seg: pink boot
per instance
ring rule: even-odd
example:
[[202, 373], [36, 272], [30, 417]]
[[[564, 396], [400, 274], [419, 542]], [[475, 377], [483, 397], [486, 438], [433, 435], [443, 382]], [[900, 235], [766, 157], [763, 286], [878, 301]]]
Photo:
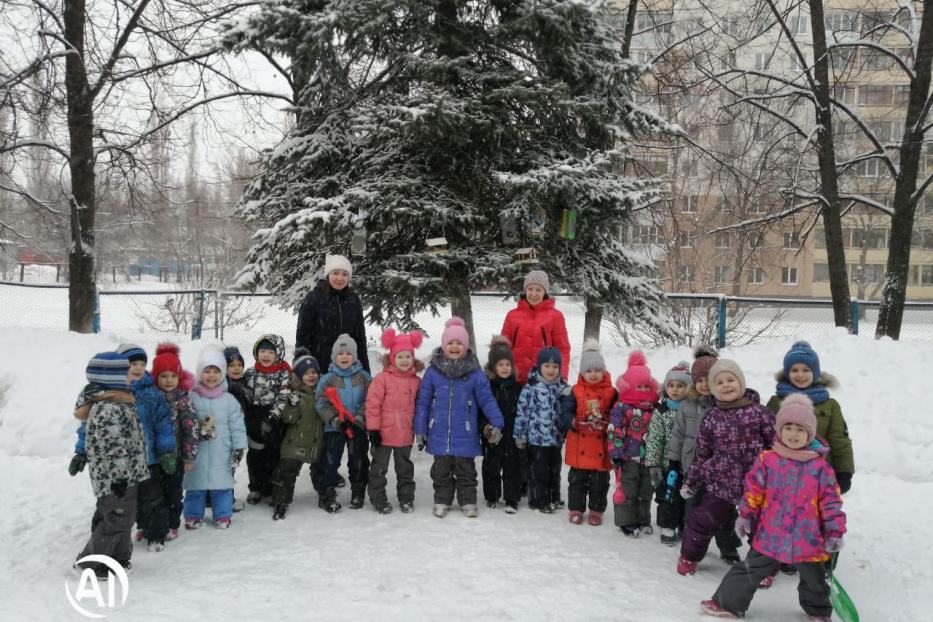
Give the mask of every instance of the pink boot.
[[697, 562], [692, 561], [681, 555], [679, 558], [677, 566], [677, 572], [684, 576], [695, 574], [698, 564]]
[[602, 512], [590, 511], [588, 518], [588, 524], [592, 526], [600, 526], [602, 523]]
[[700, 603], [701, 609], [705, 614], [715, 617], [730, 619], [737, 619], [737, 616], [728, 611], [723, 609], [719, 604], [712, 600], [705, 600]]
[[140, 542], [145, 538], [144, 530], [140, 529], [139, 528], [136, 532], [134, 537], [135, 541]]
[[166, 537], [166, 540], [170, 541], [178, 538], [178, 529], [176, 528], [171, 528], [168, 533]]
[[569, 522], [577, 525], [582, 524], [583, 520], [583, 513], [579, 511], [569, 511]]
[[775, 575], [770, 575], [761, 580], [759, 585], [759, 589], [769, 589], [774, 583], [775, 579]]

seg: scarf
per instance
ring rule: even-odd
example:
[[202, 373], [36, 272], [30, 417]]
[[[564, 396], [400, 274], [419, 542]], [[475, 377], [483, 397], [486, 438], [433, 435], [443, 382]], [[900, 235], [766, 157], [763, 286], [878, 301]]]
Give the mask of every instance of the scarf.
[[807, 462], [820, 456], [819, 452], [813, 449], [808, 448], [804, 449], [793, 449], [789, 448], [782, 443], [779, 438], [774, 438], [772, 449], [779, 455], [784, 458], [801, 462]]
[[805, 389], [801, 389], [784, 380], [780, 380], [776, 386], [776, 394], [782, 399], [793, 393], [802, 393], [808, 396], [814, 405], [822, 403], [828, 400], [830, 396], [827, 388], [823, 384], [815, 383]]
[[452, 379], [461, 378], [467, 376], [474, 370], [479, 368], [479, 362], [472, 349], [468, 349], [466, 354], [463, 358], [457, 359], [449, 359], [444, 356], [441, 348], [437, 348], [433, 353], [431, 363], [441, 373], [445, 376]]
[[223, 381], [222, 383], [213, 388], [209, 388], [199, 383], [192, 389], [201, 396], [207, 399], [212, 399], [222, 396], [226, 391]]
[[666, 403], [669, 409], [672, 410], [679, 410], [679, 407], [681, 403], [681, 401], [676, 401], [669, 398], [667, 398]]
[[287, 370], [287, 371], [291, 372], [292, 370], [289, 364], [283, 360], [270, 366], [264, 366], [257, 362], [256, 362], [254, 366], [257, 372], [265, 374], [269, 374]]
[[741, 408], [753, 404], [754, 401], [745, 396], [744, 396], [732, 401], [716, 400], [716, 404], [720, 410], [729, 410]]

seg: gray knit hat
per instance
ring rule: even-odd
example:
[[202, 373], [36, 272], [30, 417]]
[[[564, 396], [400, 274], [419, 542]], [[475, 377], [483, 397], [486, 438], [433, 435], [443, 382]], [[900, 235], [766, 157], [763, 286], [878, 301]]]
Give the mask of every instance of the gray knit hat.
[[744, 394], [746, 387], [746, 380], [743, 372], [737, 363], [734, 360], [719, 358], [709, 371], [709, 382], [711, 390], [715, 396], [715, 379], [720, 373], [727, 372], [731, 372], [738, 379], [740, 386], [740, 392]]
[[681, 382], [686, 386], [691, 383], [691, 375], [690, 366], [687, 361], [680, 361], [666, 373], [664, 380], [664, 387], [666, 387], [669, 382], [674, 381]]
[[331, 360], [335, 360], [337, 355], [343, 353], [350, 353], [354, 358], [354, 360], [358, 360], [358, 347], [356, 342], [352, 337], [347, 334], [340, 334], [332, 347]]
[[606, 371], [606, 363], [600, 351], [599, 341], [593, 339], [586, 339], [583, 344], [580, 359], [580, 372], [583, 373], [592, 370]]
[[536, 284], [544, 288], [546, 292], [550, 290], [549, 276], [544, 271], [538, 270], [532, 270], [524, 277], [523, 292], [527, 289], [529, 285]]

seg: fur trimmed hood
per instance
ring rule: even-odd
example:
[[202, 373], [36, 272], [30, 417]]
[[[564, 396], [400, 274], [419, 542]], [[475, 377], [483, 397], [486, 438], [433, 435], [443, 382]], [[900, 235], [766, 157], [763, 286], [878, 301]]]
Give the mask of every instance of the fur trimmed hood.
[[[814, 380], [814, 385], [818, 384], [830, 389], [837, 389], [839, 385], [838, 379], [833, 375], [825, 371], [823, 371], [818, 379]], [[790, 382], [783, 370], [779, 370], [775, 373], [774, 377], [777, 382], [783, 382], [790, 383]], [[691, 385], [691, 391], [694, 389]]]

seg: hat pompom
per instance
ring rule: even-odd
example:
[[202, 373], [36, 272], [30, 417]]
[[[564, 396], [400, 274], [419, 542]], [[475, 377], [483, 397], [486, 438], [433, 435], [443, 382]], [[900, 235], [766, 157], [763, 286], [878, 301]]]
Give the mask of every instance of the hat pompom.
[[706, 344], [708, 345], [701, 345], [696, 348], [693, 353], [694, 360], [706, 356], [718, 358], [720, 353], [713, 346]]
[[500, 334], [497, 334], [492, 337], [490, 344], [490, 348], [497, 346], [504, 346], [508, 348], [512, 347], [511, 341], [505, 336]]
[[176, 344], [168, 342], [162, 342], [164, 343], [159, 343], [156, 349], [156, 355], [171, 354], [178, 356], [180, 352], [179, 348]]
[[810, 398], [806, 394], [795, 392], [787, 396], [782, 403], [782, 407], [787, 406], [803, 406], [811, 409], [813, 408], [813, 404]]
[[445, 328], [455, 327], [459, 326], [460, 327], [466, 327], [463, 319], [457, 316], [454, 316], [445, 322]]
[[192, 373], [184, 369], [179, 379], [179, 388], [184, 391], [190, 391], [195, 385], [195, 379]]
[[635, 350], [629, 355], [628, 362], [628, 367], [639, 366], [646, 366], [647, 362], [644, 353], [639, 350]]
[[589, 351], [600, 352], [600, 345], [598, 340], [591, 338], [587, 338], [583, 343], [582, 347], [582, 351]]
[[791, 347], [791, 349], [802, 348], [807, 348], [812, 349], [812, 346], [806, 341], [802, 340], [800, 341], [794, 342]]
[[409, 334], [409, 338], [413, 347], [418, 349], [423, 342], [423, 334], [419, 331], [411, 331]]
[[382, 346], [387, 349], [391, 348], [394, 342], [397, 335], [396, 331], [392, 328], [389, 328], [382, 332], [381, 340]]

